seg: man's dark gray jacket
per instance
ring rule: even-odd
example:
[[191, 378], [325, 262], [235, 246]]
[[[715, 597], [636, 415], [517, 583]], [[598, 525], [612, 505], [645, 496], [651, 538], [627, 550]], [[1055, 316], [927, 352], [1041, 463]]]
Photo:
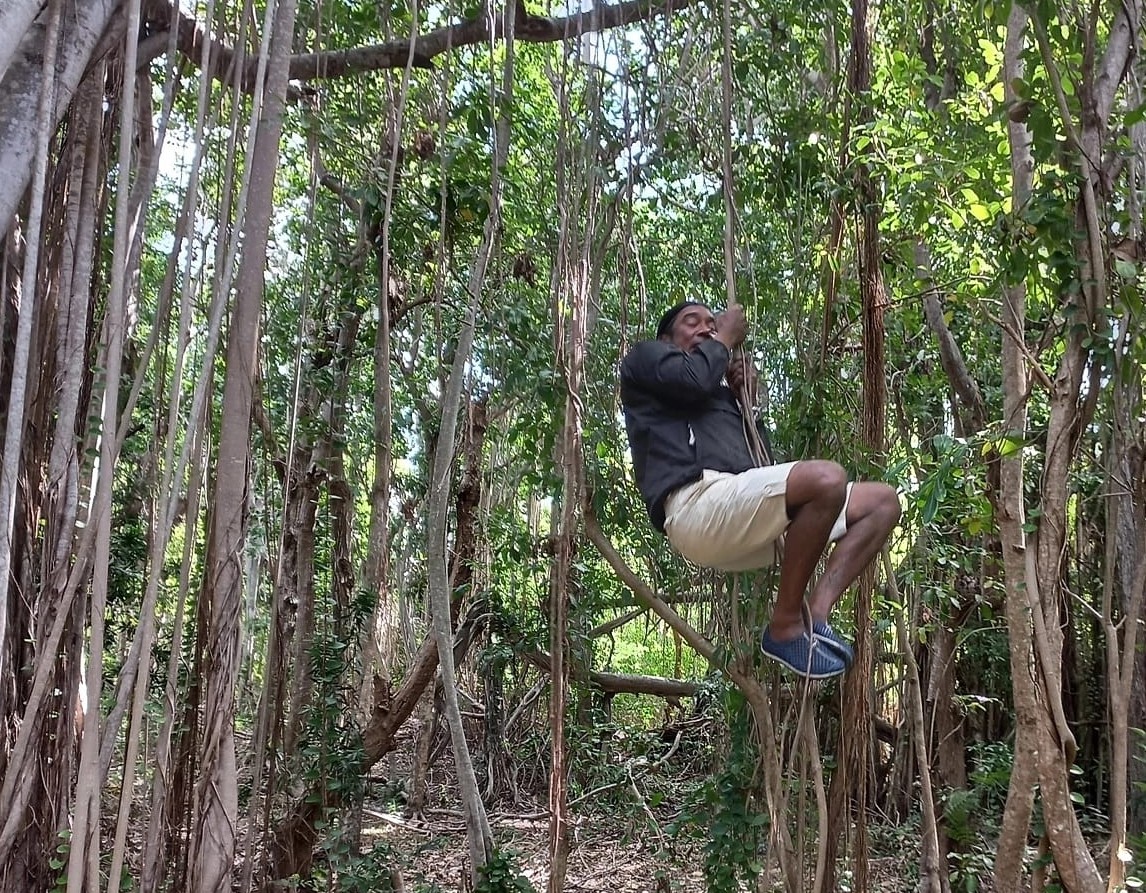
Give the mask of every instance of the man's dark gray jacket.
[[636, 344], [623, 360], [621, 368], [621, 397], [636, 480], [654, 527], [664, 532], [665, 500], [673, 490], [700, 479], [705, 469], [738, 473], [755, 466], [746, 441], [741, 412], [730, 389], [721, 383], [729, 363], [729, 350], [717, 340], [707, 339], [689, 353], [666, 341], [647, 341]]

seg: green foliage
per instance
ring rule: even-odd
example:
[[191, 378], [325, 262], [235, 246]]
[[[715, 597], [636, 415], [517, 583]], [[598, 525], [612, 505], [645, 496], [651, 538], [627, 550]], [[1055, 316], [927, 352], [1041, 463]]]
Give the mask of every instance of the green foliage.
[[981, 840], [993, 838], [1000, 823], [1008, 789], [1013, 758], [1011, 746], [1004, 742], [976, 742], [971, 749], [972, 769], [969, 775], [969, 787], [965, 790], [948, 790], [942, 798], [944, 823], [951, 838], [966, 848]]
[[322, 844], [322, 853], [325, 858], [318, 863], [313, 874], [299, 885], [300, 890], [323, 891], [333, 890], [339, 893], [392, 893], [395, 889], [393, 868], [400, 863], [398, 854], [386, 843], [375, 843], [367, 852], [360, 852], [346, 833], [340, 828], [325, 839]]
[[948, 790], [942, 797], [943, 822], [949, 836], [957, 845], [948, 856], [952, 888], [967, 893], [977, 893], [986, 879], [992, 876], [994, 868], [994, 843], [1000, 826], [1009, 785], [1013, 756], [1011, 744], [1004, 742], [976, 742], [971, 749], [972, 768], [969, 776], [969, 787], [965, 790]]
[[55, 881], [50, 893], [62, 893], [68, 889], [68, 865], [71, 847], [71, 829], [60, 829], [57, 835], [58, 842], [55, 848], [55, 853], [48, 859], [48, 866], [55, 875]]
[[988, 849], [973, 849], [968, 851], [953, 852], [948, 855], [951, 889], [963, 893], [976, 893], [981, 889], [992, 889], [989, 885], [994, 872], [994, 854]]
[[479, 871], [479, 880], [473, 893], [536, 893], [535, 888], [516, 866], [516, 853], [511, 850], [496, 848]]

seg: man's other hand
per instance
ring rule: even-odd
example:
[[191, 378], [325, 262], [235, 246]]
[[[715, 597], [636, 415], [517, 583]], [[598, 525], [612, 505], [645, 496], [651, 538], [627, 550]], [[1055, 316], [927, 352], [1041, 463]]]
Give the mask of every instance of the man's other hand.
[[735, 396], [740, 397], [745, 387], [747, 388], [748, 403], [753, 406], [756, 402], [757, 382], [757, 372], [747, 356], [739, 355], [730, 359], [726, 374], [726, 379]]
[[743, 343], [747, 333], [747, 323], [743, 308], [737, 304], [732, 304], [722, 313], [715, 320], [716, 331], [714, 337], [731, 350]]

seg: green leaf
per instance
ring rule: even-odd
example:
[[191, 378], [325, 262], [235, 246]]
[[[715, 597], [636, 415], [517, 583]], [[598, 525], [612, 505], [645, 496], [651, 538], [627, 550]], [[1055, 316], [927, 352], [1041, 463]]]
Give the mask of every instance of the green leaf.
[[926, 524], [934, 520], [939, 508], [939, 498], [936, 488], [932, 488], [925, 503], [922, 513], [922, 521]]

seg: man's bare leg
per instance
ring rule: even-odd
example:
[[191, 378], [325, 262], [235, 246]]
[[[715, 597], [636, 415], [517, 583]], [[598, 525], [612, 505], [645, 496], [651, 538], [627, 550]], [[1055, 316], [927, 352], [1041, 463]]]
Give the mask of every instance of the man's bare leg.
[[846, 515], [847, 531], [837, 542], [827, 562], [824, 573], [816, 583], [808, 599], [808, 607], [814, 621], [826, 621], [832, 608], [846, 590], [881, 549], [900, 517], [901, 509], [896, 491], [887, 484], [875, 482], [859, 482], [853, 486]]
[[[825, 460], [799, 461], [789, 473], [786, 494], [786, 505], [791, 522], [786, 533], [777, 600], [769, 626], [772, 638], [780, 642], [790, 641], [800, 636], [806, 629], [802, 609], [807, 588], [818, 562], [826, 549], [831, 531], [844, 504], [847, 480], [846, 472], [839, 464]], [[852, 499], [854, 503], [857, 486], [853, 488]]]

